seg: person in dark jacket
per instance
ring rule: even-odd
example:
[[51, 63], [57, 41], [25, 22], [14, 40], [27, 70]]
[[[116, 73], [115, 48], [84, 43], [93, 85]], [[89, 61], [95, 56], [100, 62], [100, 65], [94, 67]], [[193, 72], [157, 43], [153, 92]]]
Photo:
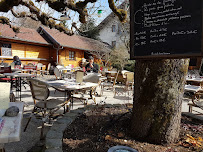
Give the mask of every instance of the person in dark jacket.
[[21, 62], [18, 56], [14, 56], [13, 59], [13, 63], [16, 65], [21, 65]]
[[87, 72], [91, 72], [98, 73], [99, 67], [95, 62], [94, 64], [94, 59], [91, 55], [89, 58], [89, 62], [85, 67], [85, 68]]

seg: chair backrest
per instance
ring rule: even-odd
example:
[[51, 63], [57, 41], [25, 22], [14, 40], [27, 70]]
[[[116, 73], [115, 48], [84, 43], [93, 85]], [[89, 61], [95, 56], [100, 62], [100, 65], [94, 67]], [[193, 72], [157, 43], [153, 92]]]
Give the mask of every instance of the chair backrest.
[[27, 66], [34, 66], [34, 64], [32, 63], [28, 63]]
[[61, 65], [57, 65], [56, 67], [60, 70], [61, 69], [65, 68], [65, 67]]
[[118, 71], [116, 70], [118, 69], [114, 68], [110, 71]]
[[15, 67], [15, 63], [13, 61], [11, 64], [11, 69], [13, 70]]
[[6, 73], [11, 73], [12, 71], [11, 72], [11, 67], [0, 67], [0, 72], [1, 74]]
[[37, 66], [37, 70], [41, 70], [41, 69], [43, 65], [42, 63], [38, 63]]
[[106, 76], [106, 72], [104, 70], [102, 71], [101, 72], [102, 76]]
[[47, 71], [49, 71], [51, 66], [51, 63], [49, 63], [47, 67]]
[[61, 72], [60, 71], [56, 66], [54, 69], [54, 74], [57, 80], [61, 79], [62, 75], [61, 77]]
[[7, 63], [1, 63], [1, 66], [8, 67], [10, 65]]
[[122, 82], [120, 83], [124, 82], [124, 78], [122, 73], [120, 71], [117, 78], [117, 82]]
[[129, 82], [134, 82], [134, 72], [127, 72], [125, 73], [126, 77], [126, 81]]
[[114, 71], [111, 73], [111, 77], [115, 77], [117, 73], [118, 72]]
[[29, 70], [36, 70], [37, 68], [37, 67], [33, 65], [32, 67], [31, 64], [29, 65], [24, 65], [24, 67], [22, 68]]
[[35, 79], [28, 79], [28, 81], [30, 85], [30, 87], [33, 99], [36, 100], [45, 101], [49, 96], [49, 90], [47, 84], [39, 80]]
[[82, 70], [78, 70], [76, 71], [75, 72], [75, 76], [77, 84], [78, 83], [82, 83], [83, 82], [84, 72]]
[[187, 73], [188, 77], [196, 78], [200, 77], [199, 70], [188, 70], [188, 75]]
[[46, 69], [46, 65], [43, 65], [42, 68], [43, 71], [47, 70]]
[[83, 77], [83, 81], [86, 82], [98, 83], [100, 80], [100, 76], [96, 73], [91, 73], [87, 74], [87, 75]]
[[120, 71], [118, 71], [115, 77], [113, 82], [113, 86], [116, 84], [119, 72]]

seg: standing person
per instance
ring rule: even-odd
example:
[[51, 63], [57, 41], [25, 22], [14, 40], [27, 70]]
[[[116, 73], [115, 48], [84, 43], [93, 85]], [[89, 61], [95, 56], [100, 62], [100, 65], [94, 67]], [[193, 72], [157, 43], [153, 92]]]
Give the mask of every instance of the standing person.
[[91, 55], [89, 58], [89, 62], [85, 67], [85, 68], [87, 72], [91, 72], [98, 73], [99, 67], [95, 62], [94, 64], [94, 59]]
[[13, 63], [16, 65], [21, 65], [21, 62], [18, 56], [14, 56], [13, 59]]

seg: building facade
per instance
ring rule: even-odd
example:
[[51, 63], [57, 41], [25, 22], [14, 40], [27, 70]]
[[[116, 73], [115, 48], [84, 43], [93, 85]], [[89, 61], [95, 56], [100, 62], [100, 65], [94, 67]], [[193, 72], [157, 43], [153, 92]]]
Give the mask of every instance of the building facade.
[[79, 66], [80, 61], [84, 58], [85, 51], [91, 52], [92, 51], [110, 51], [108, 46], [98, 41], [87, 38], [80, 36], [75, 35], [69, 36], [64, 33], [54, 29], [50, 29], [47, 27], [40, 27], [36, 30], [37, 29], [32, 29], [21, 27], [19, 33], [16, 33], [7, 25], [0, 24], [0, 43], [1, 49], [0, 54], [0, 58], [2, 62], [10, 64], [13, 60], [13, 56], [18, 55], [20, 59], [24, 65], [31, 63], [35, 64], [40, 63], [47, 65], [49, 63], [55, 63], [62, 64], [65, 66], [72, 64], [75, 67]]
[[99, 24], [97, 28], [99, 29], [100, 38], [103, 42], [107, 43], [113, 47], [111, 48], [117, 48], [122, 47], [128, 49], [129, 49], [130, 33], [129, 15], [129, 2], [125, 1], [118, 7], [124, 9], [128, 11], [128, 15], [126, 23], [121, 23], [118, 18], [113, 12], [109, 15]]

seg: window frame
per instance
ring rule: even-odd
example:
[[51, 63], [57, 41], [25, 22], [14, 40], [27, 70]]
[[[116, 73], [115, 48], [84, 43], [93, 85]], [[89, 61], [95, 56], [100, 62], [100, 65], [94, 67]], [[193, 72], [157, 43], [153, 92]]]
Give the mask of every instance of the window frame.
[[112, 26], [112, 32], [116, 32], [116, 25], [114, 23]]
[[69, 60], [74, 61], [72, 60], [76, 60], [75, 56], [76, 52], [74, 51], [69, 51]]
[[[114, 48], [116, 45], [116, 41], [112, 41], [112, 47]], [[114, 43], [115, 43], [115, 44], [114, 45]]]

